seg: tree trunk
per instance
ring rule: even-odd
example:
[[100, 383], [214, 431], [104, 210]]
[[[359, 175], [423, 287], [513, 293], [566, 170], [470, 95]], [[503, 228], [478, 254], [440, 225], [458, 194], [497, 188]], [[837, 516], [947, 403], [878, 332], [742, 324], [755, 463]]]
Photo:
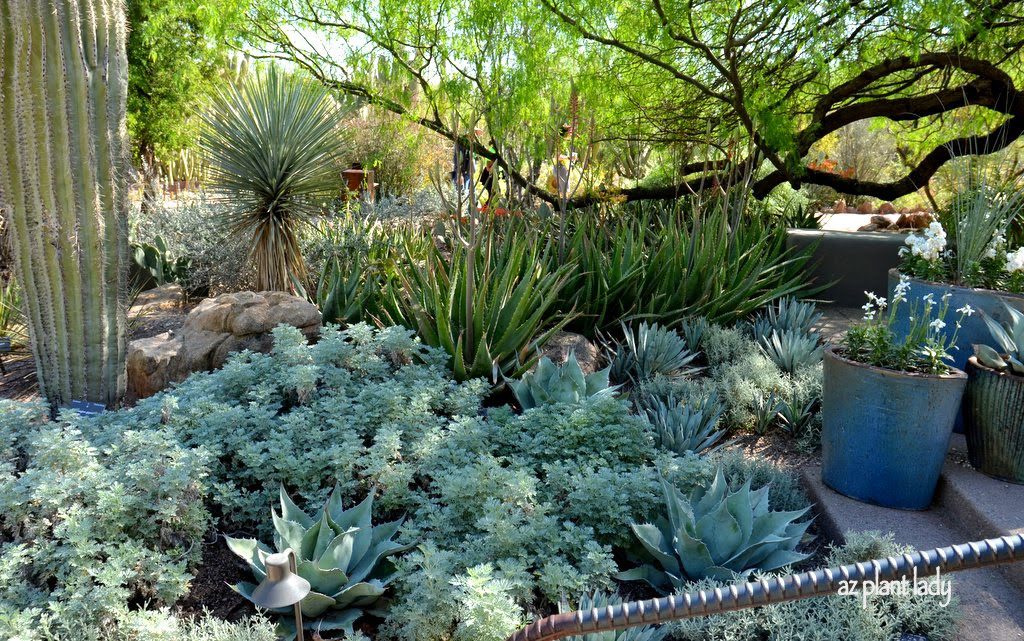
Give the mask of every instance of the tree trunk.
[[78, 399], [115, 406], [125, 390], [125, 284], [127, 259], [126, 142], [127, 62], [125, 48], [125, 25], [121, 3], [116, 0], [5, 0], [0, 3], [0, 132], [5, 156], [0, 171], [0, 206], [9, 225], [16, 273], [24, 295], [26, 317], [41, 390], [54, 409]]

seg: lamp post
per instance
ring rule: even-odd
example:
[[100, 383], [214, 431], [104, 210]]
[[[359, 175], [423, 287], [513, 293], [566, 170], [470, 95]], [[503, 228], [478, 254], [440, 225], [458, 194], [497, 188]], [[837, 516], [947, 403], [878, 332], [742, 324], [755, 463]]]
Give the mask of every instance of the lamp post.
[[273, 609], [294, 606], [297, 641], [304, 641], [304, 636], [300, 602], [311, 590], [310, 583], [297, 574], [295, 553], [289, 548], [282, 552], [269, 555], [265, 558], [266, 577], [253, 591], [251, 599], [256, 606], [266, 609]]

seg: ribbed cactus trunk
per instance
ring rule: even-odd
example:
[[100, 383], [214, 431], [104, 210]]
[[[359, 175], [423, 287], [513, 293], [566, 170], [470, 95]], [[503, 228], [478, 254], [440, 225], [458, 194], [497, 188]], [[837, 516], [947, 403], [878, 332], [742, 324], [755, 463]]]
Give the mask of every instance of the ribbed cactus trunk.
[[125, 292], [127, 236], [125, 179], [127, 70], [124, 15], [120, 0], [0, 0], [0, 139], [4, 144], [0, 169], [0, 207], [8, 224], [18, 281], [22, 288], [25, 312], [41, 390], [54, 408], [79, 399], [115, 406], [125, 388]]

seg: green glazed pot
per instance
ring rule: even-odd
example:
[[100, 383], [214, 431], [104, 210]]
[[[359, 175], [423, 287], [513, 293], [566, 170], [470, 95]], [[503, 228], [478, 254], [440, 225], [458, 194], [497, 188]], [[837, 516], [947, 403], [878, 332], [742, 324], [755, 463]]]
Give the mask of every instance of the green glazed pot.
[[1005, 372], [1000, 372], [981, 365], [973, 355], [968, 360], [966, 368], [969, 380], [964, 399], [965, 434], [970, 463], [980, 471], [990, 476], [1015, 483], [1024, 484], [1024, 377]]

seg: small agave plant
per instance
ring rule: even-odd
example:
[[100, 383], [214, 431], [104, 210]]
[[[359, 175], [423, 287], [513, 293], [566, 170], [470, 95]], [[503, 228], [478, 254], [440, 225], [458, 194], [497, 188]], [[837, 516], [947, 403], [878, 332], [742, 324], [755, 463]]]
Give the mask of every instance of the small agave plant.
[[619, 573], [616, 578], [623, 580], [643, 580], [662, 592], [683, 589], [688, 582], [707, 578], [730, 580], [746, 576], [756, 570], [771, 571], [799, 562], [809, 556], [795, 551], [811, 521], [797, 521], [810, 509], [786, 512], [769, 510], [768, 485], [752, 492], [749, 481], [738, 491], [730, 492], [723, 471], [719, 468], [712, 484], [707, 488], [698, 488], [689, 499], [663, 478], [662, 483], [666, 498], [667, 518], [663, 517], [655, 524], [632, 524], [632, 528], [646, 551], [657, 563]]
[[609, 350], [611, 358], [610, 379], [617, 383], [629, 383], [635, 386], [654, 379], [658, 375], [674, 378], [688, 377], [700, 371], [693, 363], [699, 354], [690, 350], [687, 339], [672, 330], [656, 323], [652, 325], [643, 322], [636, 329], [622, 323], [624, 341], [614, 346], [614, 350]]
[[[670, 626], [635, 626], [626, 629], [587, 633], [587, 634], [566, 637], [566, 641], [661, 641], [667, 637], [670, 630]], [[607, 610], [608, 608], [621, 605], [624, 601], [617, 594], [610, 596], [602, 592], [596, 592], [592, 595], [584, 594], [575, 608], [564, 599], [559, 602], [559, 613], [567, 613], [575, 611]]]
[[698, 454], [706, 454], [714, 451], [723, 445], [721, 442], [727, 431], [718, 427], [719, 422], [726, 409], [725, 405], [719, 401], [717, 394], [712, 394], [699, 402], [681, 403], [671, 396], [666, 400], [655, 398], [642, 412], [648, 423], [652, 426], [655, 438], [659, 446], [681, 455], [690, 452]]
[[507, 381], [522, 409], [525, 410], [546, 404], [559, 403], [577, 404], [585, 399], [612, 395], [618, 386], [609, 386], [609, 367], [585, 376], [573, 352], [570, 353], [565, 365], [557, 366], [547, 357], [542, 357], [534, 371], [526, 373], [521, 380], [511, 380]]
[[[305, 626], [319, 630], [343, 630], [351, 634], [353, 624], [365, 611], [372, 611], [385, 591], [393, 570], [386, 557], [408, 550], [413, 545], [402, 545], [392, 541], [403, 521], [374, 526], [371, 522], [372, 494], [358, 505], [347, 510], [343, 509], [340, 490], [336, 485], [323, 509], [311, 517], [297, 507], [282, 486], [280, 493], [280, 515], [272, 510], [275, 532], [274, 543], [278, 553], [290, 548], [296, 555], [297, 573], [311, 584], [311, 592], [300, 602]], [[253, 539], [237, 539], [226, 537], [229, 549], [248, 563], [257, 581], [262, 581], [266, 576], [264, 560], [274, 550]], [[242, 581], [231, 588], [250, 600], [256, 585]]]
[[982, 318], [986, 324], [993, 339], [1002, 351], [1002, 353], [988, 345], [980, 344], [974, 346], [975, 355], [979, 363], [984, 366], [998, 371], [1007, 371], [1019, 375], [1024, 375], [1024, 314], [1010, 306], [1004, 306], [1010, 320], [1002, 325], [988, 315], [981, 312]]

